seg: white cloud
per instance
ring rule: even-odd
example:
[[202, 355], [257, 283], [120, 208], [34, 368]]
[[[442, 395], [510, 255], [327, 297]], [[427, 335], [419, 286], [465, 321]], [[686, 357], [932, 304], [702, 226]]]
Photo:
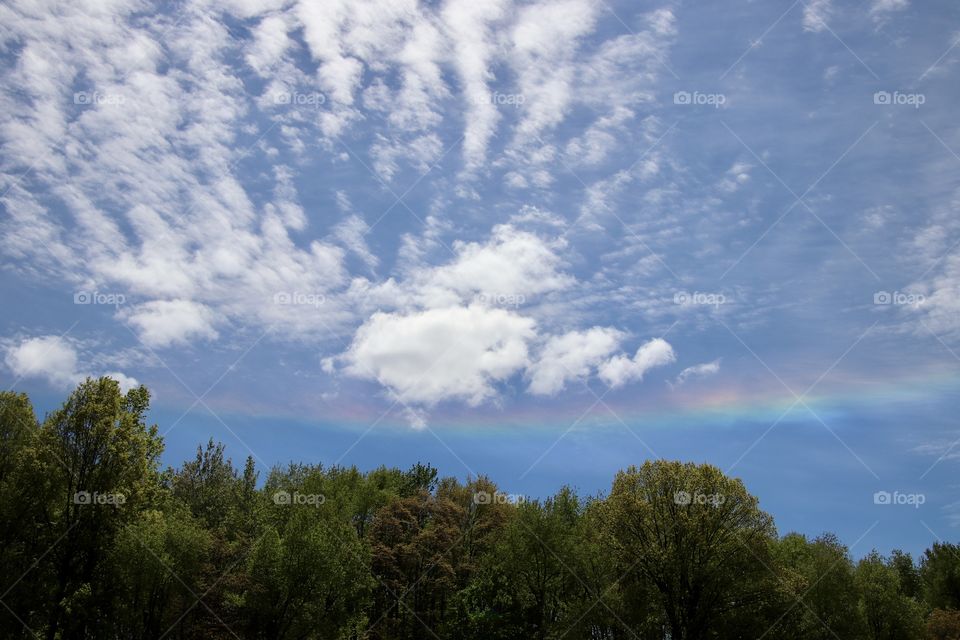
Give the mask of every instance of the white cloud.
[[449, 0], [444, 7], [442, 17], [454, 49], [454, 63], [460, 78], [463, 102], [466, 106], [464, 130], [464, 157], [469, 171], [480, 167], [485, 159], [488, 143], [496, 129], [500, 116], [490, 97], [488, 83], [493, 77], [489, 67], [497, 46], [492, 40], [492, 28], [504, 15], [509, 3], [503, 0], [489, 0], [482, 2], [471, 0]]
[[[339, 363], [348, 376], [380, 382], [397, 399], [414, 406], [417, 422], [425, 424], [426, 414], [417, 407], [429, 407], [443, 400], [464, 400], [473, 405], [495, 396], [495, 384], [522, 372], [529, 381], [528, 392], [537, 395], [557, 394], [569, 381], [596, 373], [616, 387], [641, 378], [647, 369], [673, 360], [673, 350], [664, 340], [654, 340], [640, 348], [633, 359], [621, 355], [611, 358], [625, 334], [614, 328], [600, 326], [553, 335], [544, 331], [533, 316], [536, 296], [571, 289], [577, 281], [562, 271], [558, 251], [566, 245], [508, 225], [497, 225], [486, 242], [454, 243], [454, 258], [446, 264], [412, 266], [405, 278], [374, 285], [359, 277], [351, 284], [352, 295], [376, 311], [357, 331], [347, 352], [324, 362], [325, 370], [333, 373]], [[552, 229], [563, 223], [537, 210], [525, 209], [522, 223], [540, 224]], [[562, 311], [553, 308], [547, 318]], [[535, 358], [528, 355], [539, 345]]]
[[641, 380], [648, 370], [674, 362], [676, 358], [672, 346], [660, 337], [649, 341], [639, 347], [633, 358], [622, 355], [615, 356], [602, 364], [599, 368], [599, 377], [612, 388], [616, 388], [636, 380]]
[[286, 21], [280, 16], [268, 16], [254, 29], [254, 42], [247, 54], [246, 59], [249, 65], [262, 75], [267, 75], [271, 67], [275, 66], [292, 43], [287, 34], [288, 28]]
[[550, 240], [508, 224], [494, 226], [489, 239], [483, 242], [455, 242], [451, 249], [455, 254], [451, 261], [439, 265], [418, 264], [409, 268], [405, 278], [399, 282], [393, 279], [374, 285], [363, 279], [356, 279], [352, 286], [354, 296], [375, 307], [386, 305], [398, 308], [434, 308], [474, 302], [515, 306], [533, 302], [535, 296], [564, 289], [573, 284], [574, 279], [560, 270], [561, 262], [558, 252], [566, 246], [562, 240]]
[[[516, 188], [549, 188], [557, 184], [556, 167], [572, 154], [593, 165], [606, 161], [651, 95], [652, 80], [674, 31], [672, 12], [663, 9], [641, 17], [638, 34], [588, 39], [604, 13], [594, 0], [525, 3], [517, 8], [507, 0], [448, 0], [441, 4], [414, 0], [230, 1], [189, 4], [169, 33], [166, 20], [141, 20], [142, 5], [131, 0], [51, 11], [0, 6], [7, 40], [19, 43], [2, 75], [0, 134], [8, 173], [2, 198], [8, 217], [0, 223], [3, 252], [32, 275], [60, 279], [72, 287], [116, 291], [137, 302], [115, 314], [153, 348], [172, 347], [231, 335], [230, 327], [273, 328], [280, 340], [317, 342], [351, 334], [358, 361], [377, 362], [375, 378], [399, 394], [406, 388], [380, 356], [391, 352], [376, 340], [376, 331], [422, 335], [418, 327], [446, 328], [492, 362], [482, 365], [440, 364], [450, 383], [438, 382], [417, 401], [424, 405], [446, 397], [478, 402], [490, 396], [497, 382], [530, 368], [528, 350], [544, 347], [530, 374], [532, 391], [557, 388], [556, 364], [562, 363], [584, 376], [593, 372], [618, 330], [600, 327], [551, 336], [557, 316], [580, 319], [581, 310], [563, 307], [576, 281], [563, 267], [582, 258], [563, 241], [564, 218], [529, 208], [477, 239], [484, 214], [480, 169], [495, 168]], [[412, 168], [423, 173], [457, 142], [456, 127], [462, 127], [465, 170], [452, 186], [443, 175], [434, 182], [443, 193], [430, 200], [421, 231], [402, 230], [396, 260], [370, 250], [364, 218], [349, 209], [333, 222], [326, 217], [314, 186], [301, 204], [300, 185], [327, 169], [368, 164], [388, 179]], [[473, 318], [512, 344], [509, 354], [466, 325], [454, 327], [449, 318]], [[571, 137], [559, 126], [575, 108], [594, 126]], [[262, 96], [249, 96], [237, 64], [266, 80]], [[324, 305], [272, 305], [275, 295], [294, 292]], [[523, 105], [503, 106], [490, 99], [493, 92], [524, 95]], [[623, 183], [657, 171], [654, 152]], [[249, 35], [226, 28], [223, 11], [251, 25]], [[110, 100], [78, 104], [71, 93], [78, 89]], [[29, 190], [10, 180], [31, 166]], [[460, 213], [449, 200], [469, 200], [478, 211]], [[350, 273], [358, 257], [367, 278]], [[424, 346], [412, 367], [434, 353]], [[393, 270], [383, 280], [374, 272], [384, 265]], [[350, 141], [350, 154], [340, 148], [340, 138]]]
[[371, 252], [366, 240], [366, 236], [369, 231], [369, 227], [359, 215], [351, 215], [335, 227], [333, 234], [338, 241], [360, 259], [372, 273], [380, 263], [378, 257]]
[[804, 30], [814, 32], [820, 32], [828, 28], [827, 22], [832, 12], [832, 0], [811, 0], [804, 4], [803, 19], [803, 24]]
[[557, 336], [552, 337], [547, 341], [538, 358], [529, 368], [527, 372], [530, 379], [528, 390], [535, 395], [553, 395], [562, 390], [568, 381], [587, 377], [604, 360], [616, 351], [624, 334], [616, 329], [601, 327], [594, 327], [585, 331], [573, 331]]
[[76, 351], [66, 340], [57, 336], [47, 336], [25, 340], [19, 346], [8, 348], [6, 356], [6, 364], [14, 374], [20, 377], [42, 377], [55, 387], [65, 387], [75, 384], [78, 380]]
[[720, 358], [713, 361], [699, 364], [683, 369], [674, 381], [672, 386], [682, 386], [688, 379], [696, 377], [704, 377], [714, 375], [720, 371]]
[[531, 296], [564, 288], [573, 284], [573, 279], [559, 270], [560, 259], [556, 252], [566, 245], [561, 241], [548, 241], [530, 232], [518, 230], [511, 225], [497, 225], [492, 231], [490, 240], [485, 243], [455, 243], [456, 260], [446, 265], [430, 269], [422, 277], [422, 286], [428, 296], [439, 295], [440, 290], [456, 291], [461, 296], [481, 293], [493, 296]]
[[556, 125], [565, 117], [573, 97], [572, 86], [577, 68], [573, 62], [581, 38], [592, 29], [597, 18], [598, 5], [588, 0], [562, 0], [557, 2], [530, 5], [521, 10], [512, 34], [513, 51], [510, 60], [518, 76], [518, 93], [523, 96], [523, 118], [516, 129], [519, 144], [537, 139], [543, 131]]
[[[80, 372], [78, 365], [78, 354], [73, 344], [61, 336], [51, 335], [26, 339], [18, 344], [12, 345], [6, 349], [5, 362], [8, 368], [19, 378], [40, 378], [59, 389], [65, 389], [75, 385], [87, 377], [94, 377], [94, 374]], [[136, 379], [119, 372], [102, 373], [120, 382], [121, 390], [125, 392], [139, 384]]]
[[403, 403], [414, 403], [429, 406], [446, 399], [462, 399], [475, 406], [494, 394], [493, 384], [504, 380], [528, 366], [528, 345], [535, 335], [535, 321], [505, 310], [472, 305], [468, 307], [449, 307], [405, 314], [393, 313], [376, 313], [358, 330], [347, 352], [341, 357], [349, 374], [359, 378], [378, 381]]
[[215, 339], [218, 335], [214, 325], [215, 313], [205, 305], [188, 300], [176, 299], [153, 301], [136, 306], [122, 312], [122, 316], [138, 330], [140, 338], [148, 347], [166, 347], [178, 344], [184, 344], [193, 339]]
[[565, 152], [573, 164], [596, 165], [605, 160], [621, 141], [618, 137], [620, 127], [634, 117], [634, 112], [622, 106], [617, 106], [611, 113], [598, 119], [582, 135], [569, 140]]
[[909, 0], [874, 0], [870, 10], [870, 13], [876, 17], [889, 13], [906, 9], [910, 4]]
[[121, 372], [112, 371], [102, 374], [111, 378], [118, 382], [122, 393], [125, 392], [140, 385], [136, 379]]

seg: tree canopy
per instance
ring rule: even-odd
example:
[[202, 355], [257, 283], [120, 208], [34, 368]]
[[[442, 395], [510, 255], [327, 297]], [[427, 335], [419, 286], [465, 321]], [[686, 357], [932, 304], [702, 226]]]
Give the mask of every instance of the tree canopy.
[[960, 640], [960, 546], [937, 541], [917, 560], [898, 550], [886, 558], [875, 551], [855, 562], [836, 536], [778, 535], [773, 519], [740, 481], [709, 465], [654, 459], [618, 472], [607, 495], [583, 496], [566, 486], [543, 500], [504, 495], [490, 478], [449, 479], [424, 462], [406, 470], [383, 467], [364, 472], [352, 467], [297, 463], [259, 471], [251, 458], [236, 467], [222, 444], [209, 441], [177, 468], [161, 469], [162, 438], [148, 422], [149, 392], [142, 387], [123, 393], [114, 380], [104, 378], [82, 382], [59, 409], [39, 421], [26, 395], [0, 392], [0, 638], [212, 638], [369, 640], [458, 639], [702, 640], [736, 638], [906, 640]]

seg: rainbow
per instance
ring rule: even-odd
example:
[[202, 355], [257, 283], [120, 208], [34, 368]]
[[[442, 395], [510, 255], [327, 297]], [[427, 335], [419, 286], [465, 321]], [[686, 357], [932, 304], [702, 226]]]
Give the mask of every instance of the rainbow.
[[[836, 375], [822, 382], [800, 405], [794, 396], [775, 380], [765, 389], [747, 389], [717, 380], [697, 383], [672, 391], [653, 382], [611, 393], [590, 409], [597, 398], [584, 391], [551, 398], [522, 397], [507, 405], [470, 407], [457, 403], [443, 404], [428, 413], [430, 428], [502, 435], [518, 435], [535, 431], [564, 431], [568, 429], [622, 429], [624, 425], [646, 429], [697, 427], [733, 427], [745, 423], [768, 423], [802, 416], [810, 409], [826, 422], [868, 410], [935, 401], [960, 394], [960, 372], [951, 368], [880, 381], [866, 377], [848, 377], [838, 380]], [[241, 397], [226, 399], [216, 410], [248, 419], [267, 419], [287, 421], [309, 427], [364, 432], [376, 421], [375, 430], [410, 430], [402, 415], [403, 406], [398, 404], [385, 416], [381, 416], [392, 403], [387, 399], [375, 402], [350, 402], [331, 407], [328, 403], [317, 407], [317, 413], [326, 416], [320, 421], [303, 418], [311, 411], [295, 410], [296, 415], [276, 413], [263, 407], [252, 407]], [[806, 388], [790, 381], [792, 391], [801, 394]], [[317, 404], [307, 397], [300, 406]]]

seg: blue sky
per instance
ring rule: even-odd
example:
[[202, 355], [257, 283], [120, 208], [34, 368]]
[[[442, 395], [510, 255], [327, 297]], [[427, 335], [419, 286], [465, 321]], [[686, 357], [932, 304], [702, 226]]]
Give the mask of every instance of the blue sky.
[[[960, 139], [955, 116], [960, 94], [960, 7], [950, 2], [898, 0], [716, 3], [556, 1], [204, 1], [164, 5], [118, 0], [56, 7], [13, 1], [0, 8], [3, 313], [0, 317], [1, 380], [49, 411], [80, 378], [105, 374], [149, 386], [171, 465], [211, 436], [223, 440], [236, 460], [252, 454], [264, 467], [294, 459], [372, 467], [430, 461], [448, 475], [489, 474], [508, 492], [544, 495], [567, 482], [590, 494], [606, 490], [616, 470], [658, 456], [713, 463], [743, 479], [785, 531], [836, 531], [858, 556], [871, 548], [920, 550], [937, 538], [956, 539], [960, 525], [958, 404], [960, 349]], [[874, 504], [877, 491], [922, 497], [923, 505]]]

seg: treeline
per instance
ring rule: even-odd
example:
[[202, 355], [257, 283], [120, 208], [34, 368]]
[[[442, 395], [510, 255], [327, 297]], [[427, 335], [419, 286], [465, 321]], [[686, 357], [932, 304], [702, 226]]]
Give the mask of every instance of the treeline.
[[406, 471], [382, 467], [364, 474], [355, 468], [296, 464], [270, 470], [261, 483], [251, 458], [238, 470], [225, 456], [223, 446], [212, 442], [177, 469], [160, 469], [162, 442], [156, 427], [146, 425], [149, 394], [143, 387], [123, 394], [112, 379], [82, 382], [60, 409], [39, 422], [25, 394], [0, 393], [0, 636], [9, 638], [447, 639], [782, 639], [960, 639], [960, 547], [937, 543], [916, 560], [896, 550], [889, 558], [872, 553], [855, 563], [836, 536], [778, 535], [773, 522], [739, 481], [710, 466], [657, 460], [618, 473], [607, 496], [583, 497], [566, 487], [543, 501], [503, 495], [489, 479], [438, 478], [436, 470], [421, 463]]

